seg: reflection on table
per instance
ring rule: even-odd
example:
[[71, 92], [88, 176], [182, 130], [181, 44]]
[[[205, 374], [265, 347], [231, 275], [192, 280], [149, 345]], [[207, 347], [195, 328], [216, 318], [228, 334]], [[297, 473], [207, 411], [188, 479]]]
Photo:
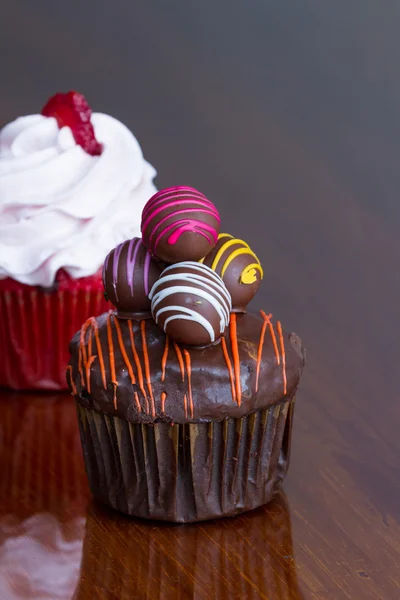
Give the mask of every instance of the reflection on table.
[[134, 598], [208, 598], [213, 599], [225, 597], [242, 599], [263, 598], [270, 600], [301, 599], [301, 595], [298, 588], [292, 543], [290, 516], [285, 496], [282, 492], [269, 506], [238, 517], [188, 525], [172, 525], [127, 518], [93, 503], [89, 506], [83, 552], [80, 584], [73, 600], [82, 600], [93, 596], [97, 599], [116, 598], [123, 600]]
[[146, 598], [235, 598], [281, 600], [302, 598], [298, 588], [292, 542], [290, 515], [286, 499], [282, 491], [270, 505], [234, 518], [189, 525], [173, 525], [128, 518], [91, 501], [84, 469], [74, 402], [69, 395], [16, 394], [0, 390], [0, 600], [32, 599], [43, 600], [92, 600]]
[[70, 600], [78, 582], [82, 551], [86, 511], [89, 494], [82, 459], [76, 422], [75, 406], [70, 395], [17, 394], [0, 391], [0, 596], [2, 600], [33, 599], [48, 600]]

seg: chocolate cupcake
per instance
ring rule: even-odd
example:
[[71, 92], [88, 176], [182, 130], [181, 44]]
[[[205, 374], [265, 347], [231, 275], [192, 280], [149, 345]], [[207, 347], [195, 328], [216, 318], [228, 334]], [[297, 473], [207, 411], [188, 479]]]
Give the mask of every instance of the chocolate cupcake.
[[[267, 503], [278, 490], [289, 465], [290, 442], [296, 391], [304, 363], [304, 353], [301, 341], [295, 334], [286, 333], [279, 322], [263, 311], [245, 314], [232, 312], [230, 293], [219, 275], [200, 262], [184, 261], [166, 268], [155, 282], [149, 294], [153, 318], [122, 318], [112, 311], [87, 321], [70, 343], [71, 359], [68, 369], [68, 383], [76, 400], [84, 455], [90, 486], [96, 499], [124, 513], [145, 518], [179, 522], [191, 522], [238, 514]], [[107, 288], [113, 270], [106, 266], [105, 283]], [[118, 297], [118, 285], [127, 286], [124, 277], [114, 280]], [[139, 264], [137, 276], [141, 281], [140, 268]]]

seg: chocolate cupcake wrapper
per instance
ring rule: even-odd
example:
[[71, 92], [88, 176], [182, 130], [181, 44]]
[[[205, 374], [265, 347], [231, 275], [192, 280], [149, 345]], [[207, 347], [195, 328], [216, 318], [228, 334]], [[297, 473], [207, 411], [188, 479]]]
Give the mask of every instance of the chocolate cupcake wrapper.
[[87, 472], [92, 493], [96, 499], [124, 513], [138, 517], [176, 522], [191, 522], [232, 515], [252, 509], [268, 502], [276, 491], [288, 468], [291, 432], [295, 399], [294, 395], [280, 403], [241, 418], [232, 418], [219, 422], [176, 424], [158, 423], [154, 425], [137, 424], [76, 405]]
[[0, 386], [20, 390], [31, 390], [35, 389], [58, 390], [67, 388], [65, 372], [69, 359], [68, 345], [72, 336], [81, 326], [83, 322], [92, 315], [107, 311], [107, 305], [104, 299], [100, 281], [96, 284], [86, 284], [82, 278], [79, 284], [75, 282], [72, 290], [44, 291], [23, 285], [20, 289], [0, 290], [0, 353], [1, 357], [0, 368]]

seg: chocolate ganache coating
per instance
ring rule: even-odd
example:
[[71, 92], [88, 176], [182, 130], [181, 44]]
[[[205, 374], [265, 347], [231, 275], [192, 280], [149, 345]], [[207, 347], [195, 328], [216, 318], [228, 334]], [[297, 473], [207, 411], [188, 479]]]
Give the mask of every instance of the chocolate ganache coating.
[[232, 310], [235, 312], [245, 312], [247, 306], [258, 290], [263, 276], [263, 270], [258, 258], [245, 241], [235, 238], [229, 234], [223, 233], [218, 236], [218, 240], [216, 245], [206, 257], [201, 262], [215, 271], [223, 280], [232, 298]]
[[133, 318], [138, 315], [143, 317], [144, 313], [151, 317], [150, 308], [150, 301], [148, 297], [151, 288], [160, 275], [161, 267], [152, 258], [140, 238], [135, 237], [120, 244], [109, 253], [104, 261], [103, 272], [103, 284], [107, 298], [116, 307], [118, 316], [122, 318]]
[[217, 242], [220, 220], [219, 214], [214, 204], [201, 193], [192, 187], [179, 186], [164, 189], [158, 192], [148, 201], [143, 210], [141, 228], [143, 240], [150, 253], [160, 260], [169, 264], [179, 262], [183, 260], [198, 261], [208, 253]]
[[207, 266], [197, 262], [186, 261], [167, 267], [163, 272], [152, 288], [149, 297], [151, 301], [151, 310], [154, 319], [172, 339], [179, 343], [194, 346], [205, 346], [213, 343], [219, 339], [224, 333], [229, 321], [231, 306], [231, 298], [221, 278]]
[[152, 319], [137, 321], [119, 319], [111, 312], [88, 320], [74, 337], [70, 344], [71, 358], [67, 376], [71, 392], [81, 406], [112, 415], [117, 415], [133, 423], [197, 423], [223, 420], [232, 417], [238, 418], [281, 401], [293, 395], [297, 387], [304, 363], [304, 350], [300, 339], [296, 335], [284, 332], [279, 321], [273, 323], [271, 316], [261, 313], [232, 314], [228, 331], [219, 344], [200, 349], [180, 346], [166, 335]]

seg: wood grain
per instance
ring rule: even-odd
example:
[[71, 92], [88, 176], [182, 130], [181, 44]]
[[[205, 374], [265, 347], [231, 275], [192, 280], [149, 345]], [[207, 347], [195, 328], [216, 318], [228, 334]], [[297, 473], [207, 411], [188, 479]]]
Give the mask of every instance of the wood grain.
[[271, 313], [303, 338], [308, 349], [308, 363], [297, 402], [291, 466], [285, 487], [291, 518], [284, 498], [272, 507], [230, 521], [207, 524], [198, 529], [163, 527], [125, 520], [90, 504], [70, 399], [2, 395], [0, 429], [1, 574], [7, 573], [4, 547], [30, 525], [29, 518], [45, 513], [54, 517], [61, 528], [76, 524], [64, 534], [84, 544], [74, 585], [79, 598], [116, 598], [277, 598], [395, 600], [400, 596], [400, 404], [396, 378], [400, 353], [399, 312], [400, 133], [399, 129], [400, 81], [398, 74], [400, 4], [392, 1], [356, 0], [329, 3], [310, 0], [290, 4], [268, 0], [207, 0], [203, 3], [116, 0], [112, 3], [6, 0], [2, 5], [0, 55], [2, 79], [1, 122], [38, 110], [53, 91], [75, 88], [85, 93], [95, 110], [108, 112], [126, 123], [140, 139], [146, 156], [158, 168], [157, 186], [180, 184], [196, 186], [218, 204], [225, 230], [251, 242], [264, 267], [265, 279], [253, 306]]

